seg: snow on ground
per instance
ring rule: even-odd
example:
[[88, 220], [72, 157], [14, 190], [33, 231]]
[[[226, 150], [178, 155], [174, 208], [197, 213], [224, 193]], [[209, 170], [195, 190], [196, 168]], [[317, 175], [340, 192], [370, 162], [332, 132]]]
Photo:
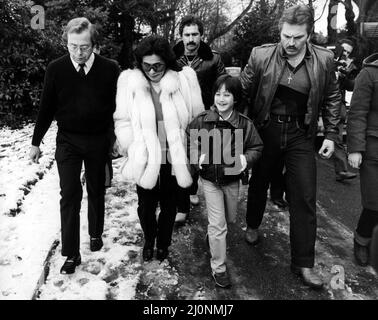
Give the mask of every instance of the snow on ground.
[[[84, 189], [81, 213], [81, 247], [82, 263], [73, 275], [60, 275], [60, 269], [65, 259], [61, 255], [59, 199], [59, 177], [54, 159], [56, 128], [54, 123], [47, 133], [41, 146], [43, 154], [39, 164], [32, 164], [28, 158], [34, 125], [28, 125], [18, 131], [5, 128], [0, 130], [0, 258], [0, 300], [29, 299], [53, 300], [57, 299], [70, 300], [87, 299], [92, 300], [115, 299], [124, 300], [135, 299], [137, 286], [141, 277], [147, 293], [155, 286], [176, 286], [178, 277], [177, 273], [166, 260], [162, 263], [155, 260], [142, 264], [141, 253], [143, 242], [143, 236], [137, 213], [137, 197], [134, 184], [123, 182], [118, 172], [123, 159], [113, 160], [114, 176], [111, 188], [107, 188], [105, 222], [103, 238], [105, 246], [98, 252], [90, 252], [87, 217], [87, 195], [84, 184]], [[45, 284], [45, 270], [49, 271]], [[164, 300], [164, 293], [159, 296]], [[137, 293], [143, 296], [144, 292]]]
[[10, 214], [15, 215], [18, 211], [24, 197], [38, 180], [42, 178], [45, 173], [50, 169], [54, 161], [55, 143], [55, 139], [57, 127], [54, 122], [50, 129], [45, 136], [41, 149], [43, 154], [38, 164], [31, 164], [29, 160], [29, 154], [34, 125], [30, 124], [26, 125], [23, 129], [17, 130], [10, 130], [6, 128], [0, 129], [0, 214], [0, 218]]
[[[39, 299], [44, 300], [56, 299], [61, 300], [81, 300], [128, 299], [133, 299], [141, 270], [140, 252], [142, 245], [142, 232], [140, 227], [136, 209], [137, 199], [134, 185], [125, 183], [120, 180], [120, 176], [116, 174], [113, 180], [112, 187], [107, 190], [105, 223], [103, 236], [104, 244], [103, 248], [97, 252], [90, 252], [89, 247], [89, 241], [87, 217], [87, 194], [84, 192], [81, 211], [81, 248], [82, 264], [76, 268], [76, 272], [71, 275], [60, 275], [60, 268], [66, 259], [60, 255], [61, 246], [59, 245], [51, 260], [50, 273], [45, 284], [40, 289]], [[123, 159], [119, 159], [113, 162], [114, 170], [117, 171]]]
[[56, 125], [54, 124], [44, 140], [42, 147], [43, 153], [39, 164], [31, 164], [28, 158], [33, 130], [33, 125], [28, 125], [20, 130], [11, 130], [4, 128], [0, 130], [1, 147], [0, 152], [0, 280], [0, 299], [31, 299], [37, 282], [41, 274], [43, 263], [53, 242], [56, 238], [59, 231], [59, 190], [56, 167], [46, 178], [42, 179], [52, 166], [54, 155], [54, 139], [56, 132]]

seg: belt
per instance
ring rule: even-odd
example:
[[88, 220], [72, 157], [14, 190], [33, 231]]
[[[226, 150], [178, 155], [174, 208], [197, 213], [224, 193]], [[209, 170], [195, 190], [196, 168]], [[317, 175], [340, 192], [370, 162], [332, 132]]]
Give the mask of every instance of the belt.
[[270, 119], [276, 122], [281, 123], [301, 122], [304, 122], [305, 116], [303, 115], [298, 116], [292, 115], [282, 115], [270, 114]]

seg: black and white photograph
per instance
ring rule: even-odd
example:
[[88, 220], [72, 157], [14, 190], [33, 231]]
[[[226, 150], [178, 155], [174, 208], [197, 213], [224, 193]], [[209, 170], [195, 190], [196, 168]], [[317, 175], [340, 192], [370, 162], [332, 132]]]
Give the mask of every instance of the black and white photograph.
[[97, 300], [130, 302], [129, 316], [138, 319], [183, 318], [224, 319], [239, 318], [261, 300], [287, 301], [378, 300], [378, 0], [50, 0], [44, 1], [0, 0], [0, 300]]

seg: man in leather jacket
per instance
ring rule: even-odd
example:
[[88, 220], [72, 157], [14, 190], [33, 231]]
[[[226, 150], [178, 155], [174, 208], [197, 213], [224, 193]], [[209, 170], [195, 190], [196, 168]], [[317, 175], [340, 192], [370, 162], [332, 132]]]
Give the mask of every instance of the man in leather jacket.
[[[209, 45], [202, 41], [203, 31], [203, 25], [201, 20], [194, 16], [188, 15], [181, 20], [179, 28], [179, 32], [182, 40], [175, 45], [173, 49], [176, 55], [177, 62], [180, 67], [188, 66], [195, 70], [197, 75], [201, 90], [202, 100], [207, 111], [213, 103], [213, 98], [212, 91], [214, 83], [219, 76], [226, 73], [224, 65], [219, 54], [211, 49]], [[197, 193], [198, 189], [198, 175], [193, 176], [193, 183], [189, 190], [185, 190], [179, 189], [177, 196], [177, 207], [176, 224], [184, 224], [190, 209], [190, 203], [198, 206], [199, 200]]]
[[330, 158], [334, 150], [334, 142], [337, 138], [341, 98], [333, 67], [334, 59], [332, 51], [310, 44], [309, 39], [313, 29], [314, 22], [313, 11], [306, 5], [297, 5], [285, 10], [279, 23], [281, 41], [276, 44], [259, 46], [253, 49], [248, 62], [241, 74], [241, 80], [245, 99], [250, 98], [250, 102], [245, 111], [254, 121], [264, 144], [262, 156], [253, 167], [249, 187], [246, 220], [247, 224], [246, 241], [251, 244], [256, 244], [259, 239], [258, 229], [262, 220], [266, 204], [268, 186], [274, 167], [282, 158], [284, 162], [286, 184], [289, 198], [291, 259], [291, 270], [302, 278], [303, 282], [310, 287], [318, 289], [323, 287], [323, 281], [314, 270], [316, 229], [316, 166], [314, 144], [319, 113], [321, 111], [325, 128], [325, 139], [318, 153], [324, 158]]

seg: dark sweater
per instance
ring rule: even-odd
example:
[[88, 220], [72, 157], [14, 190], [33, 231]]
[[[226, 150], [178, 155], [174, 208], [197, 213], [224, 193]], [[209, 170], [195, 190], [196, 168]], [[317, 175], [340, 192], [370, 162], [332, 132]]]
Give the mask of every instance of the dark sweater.
[[115, 62], [106, 58], [96, 55], [94, 62], [89, 72], [83, 77], [77, 72], [69, 56], [68, 54], [51, 62], [47, 68], [44, 81], [44, 87], [41, 98], [39, 115], [36, 124], [32, 141], [32, 145], [38, 146], [55, 116], [59, 131], [86, 135], [107, 133], [113, 124], [113, 114], [115, 110], [115, 100], [117, 81], [119, 73], [119, 67]]

